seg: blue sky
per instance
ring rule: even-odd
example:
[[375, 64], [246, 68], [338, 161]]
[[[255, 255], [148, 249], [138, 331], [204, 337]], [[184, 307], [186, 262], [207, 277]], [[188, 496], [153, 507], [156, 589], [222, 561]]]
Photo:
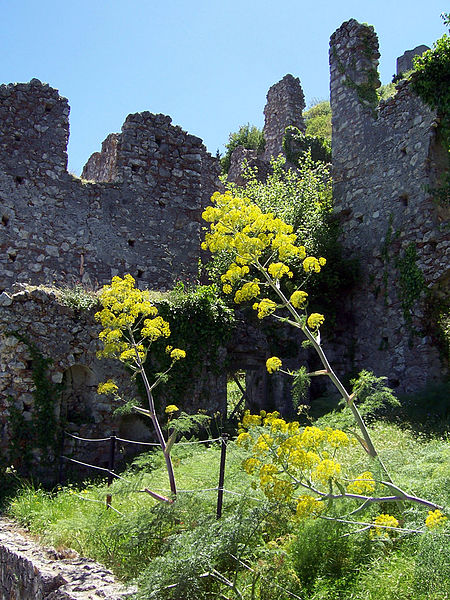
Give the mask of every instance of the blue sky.
[[389, 82], [395, 70], [395, 59], [406, 50], [421, 44], [430, 45], [445, 32], [440, 14], [448, 9], [447, 3], [439, 0], [366, 0], [316, 1], [287, 0], [277, 3], [265, 0], [159, 0], [0, 0], [0, 83], [23, 82], [36, 77], [56, 88], [70, 101], [69, 169], [78, 174], [91, 153], [100, 149], [101, 142], [109, 133], [119, 131], [127, 114], [144, 110], [171, 115], [173, 123], [202, 138], [210, 153], [221, 150], [231, 131], [248, 122], [262, 128], [265, 99], [268, 88], [288, 73], [300, 77], [307, 103], [329, 97], [328, 55], [329, 36], [346, 20], [352, 18], [374, 25], [380, 40], [380, 73], [383, 84]]

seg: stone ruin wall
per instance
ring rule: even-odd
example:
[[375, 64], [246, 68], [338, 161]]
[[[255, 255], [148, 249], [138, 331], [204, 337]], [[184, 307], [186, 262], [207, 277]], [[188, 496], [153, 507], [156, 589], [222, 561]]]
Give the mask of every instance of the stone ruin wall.
[[[343, 243], [348, 255], [360, 258], [361, 271], [358, 285], [349, 298], [342, 298], [342, 329], [336, 332], [337, 339], [346, 339], [348, 348], [353, 341], [353, 358], [347, 361], [347, 368], [358, 371], [364, 368], [389, 377], [390, 384], [398, 391], [411, 391], [420, 389], [428, 382], [442, 379], [447, 367], [427, 326], [425, 310], [426, 289], [412, 307], [410, 323], [405, 319], [399, 267], [407, 249], [413, 245], [417, 253], [416, 266], [422, 271], [427, 290], [438, 290], [448, 296], [450, 241], [448, 237], [448, 211], [436, 205], [427, 189], [436, 185], [442, 169], [447, 168], [441, 146], [436, 134], [438, 122], [436, 113], [423, 104], [405, 82], [399, 84], [396, 95], [375, 108], [358, 97], [357, 86], [377, 87], [378, 40], [373, 28], [351, 20], [342, 25], [333, 35], [330, 42], [333, 174], [335, 208], [343, 227]], [[342, 357], [342, 349], [334, 352]]]
[[[67, 173], [68, 103], [56, 90], [35, 79], [27, 84], [0, 85], [0, 447], [7, 448], [11, 433], [8, 429], [10, 398], [27, 421], [31, 421], [34, 408], [31, 360], [27, 346], [7, 334], [16, 331], [35, 343], [44, 358], [53, 358], [48, 376], [56, 383], [63, 383], [65, 389], [55, 410], [67, 421], [67, 430], [85, 437], [105, 437], [118, 427], [125, 438], [148, 439], [148, 432], [137, 418], [113, 419], [110, 398], [98, 396], [96, 390], [98, 383], [112, 377], [125, 379], [120, 366], [96, 358], [99, 326], [93, 320], [93, 311], [77, 313], [59, 303], [50, 289], [34, 289], [28, 284], [68, 286], [78, 282], [94, 289], [110, 281], [112, 276], [131, 273], [141, 287], [160, 290], [171, 288], [178, 278], [188, 281], [196, 281], [200, 251], [201, 213], [217, 185], [218, 162], [207, 153], [200, 139], [172, 125], [170, 117], [145, 112], [128, 116], [120, 134], [110, 134], [102, 145], [102, 151], [90, 157], [81, 179]], [[209, 387], [212, 409], [217, 409], [215, 396], [224, 397], [225, 378], [210, 378], [205, 372], [188, 401], [197, 407], [204, 405], [205, 387]], [[76, 452], [78, 459], [107, 466], [108, 446], [76, 447], [68, 437], [64, 453]], [[34, 448], [35, 459], [39, 464], [39, 450]]]
[[267, 94], [267, 102], [264, 109], [265, 121], [263, 132], [266, 142], [264, 154], [264, 159], [269, 162], [272, 156], [277, 156], [283, 152], [282, 143], [286, 127], [291, 126], [298, 127], [303, 133], [306, 128], [302, 114], [302, 112], [305, 107], [305, 101], [299, 78], [295, 78], [290, 74], [288, 74], [270, 88]]
[[124, 600], [131, 597], [136, 591], [136, 586], [126, 587], [117, 581], [111, 571], [90, 559], [81, 558], [75, 551], [58, 551], [53, 548], [44, 548], [7, 519], [0, 519], [0, 600]]
[[102, 152], [92, 155], [82, 174], [88, 181], [73, 176], [67, 172], [68, 104], [55, 90], [33, 79], [29, 84], [11, 84], [0, 87], [0, 291], [7, 290], [15, 282], [72, 284], [76, 281], [100, 286], [115, 276], [129, 272], [144, 286], [155, 289], [168, 289], [179, 278], [194, 279], [197, 274], [201, 226], [201, 213], [214, 190], [219, 170], [218, 161], [207, 153], [200, 139], [172, 125], [170, 117], [145, 112], [128, 116], [120, 134], [110, 134], [103, 144]]

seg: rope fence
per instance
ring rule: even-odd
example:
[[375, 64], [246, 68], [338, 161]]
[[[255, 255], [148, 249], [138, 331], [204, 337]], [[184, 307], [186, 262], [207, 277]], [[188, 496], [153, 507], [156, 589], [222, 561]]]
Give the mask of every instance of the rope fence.
[[[63, 468], [64, 460], [90, 469], [93, 469], [108, 474], [107, 486], [110, 486], [115, 478], [131, 484], [133, 483], [115, 472], [116, 442], [153, 447], [160, 447], [160, 443], [150, 442], [146, 442], [118, 437], [114, 431], [109, 437], [99, 438], [87, 438], [64, 431], [62, 432], [60, 462], [59, 467], [59, 482], [61, 485], [63, 478]], [[64, 446], [66, 436], [78, 441], [86, 443], [109, 443], [109, 455], [107, 468], [92, 464], [69, 457], [64, 454]], [[199, 490], [178, 490], [177, 493], [217, 492], [217, 501], [216, 516], [218, 520], [222, 516], [223, 496], [224, 492], [232, 494], [241, 495], [234, 492], [224, 489], [224, 482], [226, 458], [226, 453], [228, 438], [228, 434], [223, 434], [222, 436], [205, 440], [197, 440], [176, 443], [179, 445], [206, 444], [220, 442], [221, 446], [221, 450], [218, 486], [213, 488], [207, 488]], [[112, 494], [108, 493], [106, 497], [106, 508], [112, 508]], [[153, 490], [160, 492], [171, 493], [166, 490]], [[146, 490], [135, 490], [147, 494]], [[86, 499], [81, 496], [77, 496], [82, 499]]]

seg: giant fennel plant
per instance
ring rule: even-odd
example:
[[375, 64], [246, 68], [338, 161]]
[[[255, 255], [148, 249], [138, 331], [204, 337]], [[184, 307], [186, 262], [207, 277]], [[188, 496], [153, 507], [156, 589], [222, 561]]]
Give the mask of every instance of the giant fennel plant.
[[[305, 279], [320, 271], [326, 264], [326, 258], [308, 255], [304, 246], [298, 244], [293, 228], [269, 212], [265, 213], [247, 198], [237, 197], [228, 191], [223, 194], [217, 192], [212, 197], [212, 204], [203, 213], [203, 219], [210, 224], [202, 248], [213, 253], [226, 252], [233, 257], [233, 261], [221, 277], [224, 293], [232, 295], [236, 304], [251, 301], [259, 319], [271, 316], [300, 330], [317, 353], [324, 368], [313, 373], [304, 373], [306, 378], [321, 375], [328, 377], [340, 393], [345, 404], [352, 412], [360, 433], [355, 436], [372, 460], [374, 470], [382, 475], [378, 481], [368, 469], [352, 479], [346, 475], [339, 460], [339, 453], [347, 450], [351, 442], [345, 432], [328, 428], [308, 427], [302, 431], [298, 422], [287, 423], [276, 413], [244, 416], [238, 442], [248, 448], [252, 455], [243, 464], [247, 472], [259, 476], [259, 486], [270, 499], [289, 502], [296, 500], [298, 516], [317, 515], [335, 500], [356, 500], [360, 505], [353, 514], [377, 502], [393, 502], [412, 501], [431, 509], [427, 524], [443, 523], [446, 518], [440, 506], [407, 493], [393, 483], [375, 447], [369, 431], [357, 407], [355, 393], [348, 392], [332, 368], [321, 344], [320, 328], [325, 319], [323, 314], [308, 311], [308, 294], [300, 285], [293, 292], [285, 293], [285, 281], [293, 277], [289, 262], [302, 260]], [[397, 527], [399, 522], [391, 515], [381, 514], [376, 519], [376, 534]], [[267, 370], [272, 373], [282, 369], [282, 360], [274, 355], [267, 360]], [[302, 496], [297, 493], [299, 489], [306, 491]]]
[[[175, 477], [170, 452], [175, 440], [176, 431], [174, 428], [166, 441], [155, 408], [153, 390], [166, 376], [176, 362], [186, 356], [184, 350], [167, 346], [166, 350], [172, 360], [167, 370], [159, 375], [153, 383], [149, 381], [144, 366], [152, 342], [170, 336], [170, 325], [158, 313], [157, 308], [151, 303], [149, 291], [142, 291], [135, 287], [135, 279], [127, 273], [123, 279], [117, 276], [112, 279], [111, 285], [103, 286], [99, 298], [102, 308], [95, 316], [103, 328], [99, 335], [104, 348], [98, 352], [98, 357], [116, 359], [128, 366], [135, 376], [139, 375], [142, 379], [148, 402], [148, 410], [137, 406], [134, 408], [151, 419], [160, 446], [164, 456], [172, 495], [176, 496], [177, 491]], [[98, 386], [98, 393], [119, 396], [119, 389], [114, 381], [110, 380]], [[169, 501], [169, 499], [146, 488], [147, 492], [158, 500]], [[169, 405], [166, 410], [170, 416], [179, 409], [174, 405]]]

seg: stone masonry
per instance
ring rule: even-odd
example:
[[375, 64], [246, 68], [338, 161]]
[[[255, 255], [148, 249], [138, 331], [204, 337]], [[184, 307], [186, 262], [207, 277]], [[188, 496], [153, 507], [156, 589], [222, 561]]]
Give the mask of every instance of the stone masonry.
[[264, 160], [269, 161], [272, 156], [277, 156], [283, 152], [282, 142], [285, 130], [289, 126], [294, 126], [299, 128], [303, 133], [305, 130], [305, 124], [303, 119], [302, 112], [305, 107], [304, 97], [299, 78], [295, 78], [290, 74], [288, 74], [270, 88], [267, 94], [267, 102], [264, 109], [265, 123], [263, 131], [266, 143], [264, 154]]
[[[425, 300], [427, 292], [437, 290], [448, 297], [450, 241], [448, 237], [448, 210], [436, 205], [427, 189], [436, 185], [440, 174], [446, 168], [445, 153], [436, 135], [438, 124], [436, 113], [423, 104], [405, 82], [399, 83], [397, 94], [375, 109], [369, 101], [368, 89], [377, 87], [378, 42], [374, 29], [350, 19], [333, 34], [330, 44], [333, 174], [335, 205], [343, 226], [343, 243], [349, 255], [360, 258], [361, 276], [357, 288], [349, 298], [342, 299], [342, 314], [349, 318], [343, 326], [349, 342], [353, 340], [353, 370], [369, 369], [380, 375], [387, 375], [391, 385], [399, 391], [420, 390], [427, 382], [441, 379], [447, 368], [446, 361], [441, 357], [427, 325], [425, 315]], [[411, 310], [404, 310], [413, 292], [403, 286], [409, 282], [402, 278], [402, 264], [422, 273], [424, 284], [420, 296], [414, 297]]]
[[84, 169], [84, 176], [91, 180], [77, 178], [66, 172], [69, 104], [55, 90], [37, 80], [27, 83], [0, 86], [0, 292], [18, 281], [39, 284], [55, 282], [69, 284], [78, 281], [94, 284], [105, 284], [114, 275], [130, 272], [142, 285], [155, 289], [170, 288], [177, 278], [193, 279], [197, 272], [201, 225], [201, 212], [215, 189], [215, 181], [219, 171], [218, 162], [207, 153], [200, 139], [172, 125], [170, 117], [146, 112], [127, 116], [121, 134], [110, 134], [103, 144], [102, 152], [94, 154]]
[[11, 522], [5, 519], [0, 519], [0, 600], [121, 600], [131, 597], [135, 589], [126, 590], [124, 586], [116, 581], [111, 571], [90, 559], [81, 558], [75, 551], [57, 551], [51, 548], [43, 548]]

